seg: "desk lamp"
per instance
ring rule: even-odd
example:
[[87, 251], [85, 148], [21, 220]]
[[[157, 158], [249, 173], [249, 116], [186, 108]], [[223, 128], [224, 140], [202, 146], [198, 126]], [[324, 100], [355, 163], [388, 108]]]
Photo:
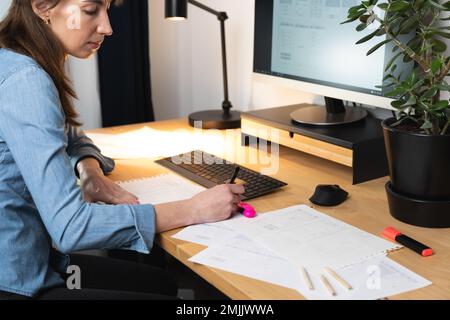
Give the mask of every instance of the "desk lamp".
[[187, 20], [188, 3], [189, 3], [210, 13], [215, 15], [220, 22], [221, 30], [221, 39], [222, 53], [223, 71], [224, 93], [224, 100], [222, 104], [222, 110], [207, 110], [193, 113], [189, 115], [189, 124], [194, 127], [196, 122], [201, 122], [202, 129], [230, 129], [239, 128], [241, 124], [240, 113], [236, 111], [231, 111], [232, 105], [229, 99], [228, 90], [227, 67], [225, 31], [225, 22], [228, 18], [226, 12], [218, 12], [194, 0], [165, 0], [165, 18], [169, 20]]

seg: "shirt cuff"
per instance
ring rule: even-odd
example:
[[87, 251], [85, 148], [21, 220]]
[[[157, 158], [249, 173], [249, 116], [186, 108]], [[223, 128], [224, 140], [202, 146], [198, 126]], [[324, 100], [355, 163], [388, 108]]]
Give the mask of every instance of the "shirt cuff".
[[134, 217], [135, 225], [139, 238], [133, 241], [128, 249], [147, 254], [150, 253], [151, 249], [153, 246], [155, 236], [156, 228], [156, 216], [154, 207], [151, 205], [138, 205], [133, 207], [132, 213]]
[[115, 163], [113, 159], [104, 156], [98, 151], [94, 149], [90, 148], [82, 148], [77, 151], [77, 155], [70, 158], [71, 164], [75, 171], [77, 177], [79, 178], [79, 174], [77, 168], [77, 164], [81, 161], [86, 158], [92, 158], [96, 159], [99, 163], [100, 167], [105, 175], [110, 174], [113, 170], [115, 166]]

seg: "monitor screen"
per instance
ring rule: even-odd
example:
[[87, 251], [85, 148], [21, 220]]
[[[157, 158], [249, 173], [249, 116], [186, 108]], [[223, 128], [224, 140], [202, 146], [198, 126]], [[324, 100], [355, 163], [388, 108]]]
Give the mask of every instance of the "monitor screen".
[[[340, 99], [353, 101], [383, 107], [389, 107], [391, 100], [382, 96], [390, 89], [383, 89], [375, 87], [382, 84], [385, 74], [385, 66], [388, 62], [397, 52], [392, 52], [393, 45], [384, 46], [367, 57], [366, 52], [375, 45], [387, 38], [383, 36], [376, 37], [362, 44], [356, 45], [357, 41], [377, 28], [376, 24], [368, 26], [363, 32], [356, 32], [357, 22], [340, 24], [347, 19], [347, 12], [349, 8], [358, 4], [359, 0], [256, 0], [254, 63], [254, 73], [295, 80], [304, 84], [315, 84], [319, 86], [298, 86], [303, 90]], [[412, 63], [403, 63], [400, 58], [396, 62], [398, 66], [396, 73], [405, 69], [412, 68]], [[381, 10], [378, 14], [383, 15]]]

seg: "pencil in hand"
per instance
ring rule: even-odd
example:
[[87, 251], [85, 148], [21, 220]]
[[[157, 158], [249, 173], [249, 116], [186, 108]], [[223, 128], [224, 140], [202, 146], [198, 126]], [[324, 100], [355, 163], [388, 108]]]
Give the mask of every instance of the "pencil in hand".
[[229, 182], [229, 184], [233, 184], [235, 183], [235, 179], [236, 179], [240, 170], [240, 167], [238, 166], [236, 166], [233, 173], [231, 178]]

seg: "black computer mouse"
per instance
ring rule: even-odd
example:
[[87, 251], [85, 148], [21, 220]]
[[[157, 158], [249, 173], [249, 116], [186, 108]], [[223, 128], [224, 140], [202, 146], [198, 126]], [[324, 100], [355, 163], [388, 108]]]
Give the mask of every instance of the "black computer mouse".
[[347, 199], [348, 194], [345, 190], [341, 189], [339, 185], [318, 185], [313, 195], [309, 200], [313, 203], [322, 206], [335, 206], [340, 204]]

